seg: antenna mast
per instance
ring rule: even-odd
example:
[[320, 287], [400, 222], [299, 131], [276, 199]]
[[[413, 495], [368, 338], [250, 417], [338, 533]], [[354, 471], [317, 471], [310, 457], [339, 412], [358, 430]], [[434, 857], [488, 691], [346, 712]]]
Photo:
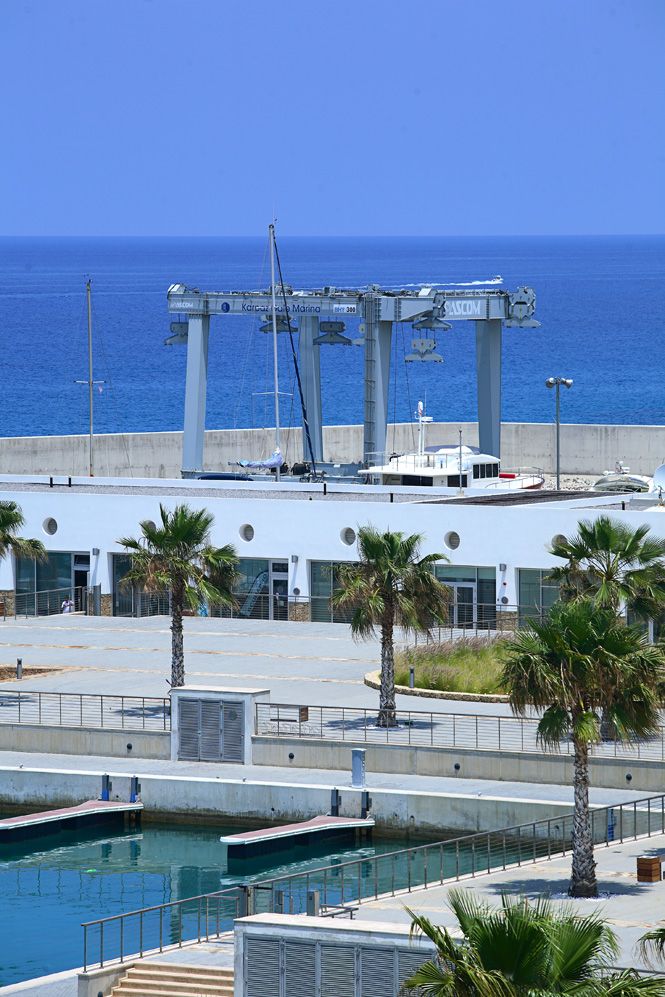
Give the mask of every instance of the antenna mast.
[[[275, 408], [275, 448], [280, 450], [280, 420], [279, 397], [278, 354], [275, 279], [275, 229], [274, 222], [269, 225], [270, 256], [271, 270], [272, 327], [273, 339], [274, 398]], [[280, 481], [280, 467], [276, 466], [276, 480]]]

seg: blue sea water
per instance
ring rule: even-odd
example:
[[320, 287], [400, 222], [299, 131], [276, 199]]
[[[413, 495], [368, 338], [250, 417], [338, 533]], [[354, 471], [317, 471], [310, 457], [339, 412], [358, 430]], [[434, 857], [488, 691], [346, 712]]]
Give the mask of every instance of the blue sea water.
[[[665, 237], [563, 238], [367, 238], [283, 238], [279, 244], [285, 281], [296, 287], [381, 285], [400, 286], [412, 282], [473, 280], [501, 274], [508, 289], [527, 283], [536, 289], [539, 330], [504, 330], [502, 418], [507, 421], [551, 421], [554, 400], [543, 384], [547, 376], [559, 374], [574, 378], [574, 387], [562, 397], [562, 418], [565, 422], [664, 424]], [[84, 281], [92, 277], [95, 355], [94, 376], [106, 381], [95, 397], [95, 430], [102, 433], [182, 429], [186, 349], [162, 345], [170, 329], [165, 297], [169, 284], [178, 281], [210, 290], [253, 289], [269, 285], [266, 241], [257, 238], [161, 239], [4, 239], [0, 239], [0, 301], [4, 347], [0, 350], [1, 436], [87, 433], [87, 389], [74, 381], [88, 377]], [[260, 319], [213, 320], [209, 364], [207, 428], [272, 425], [272, 362], [270, 337], [258, 331]], [[426, 399], [428, 413], [438, 420], [473, 420], [476, 412], [473, 323], [458, 323], [437, 341], [445, 364], [404, 364], [412, 334], [409, 326], [395, 328], [390, 414], [400, 421], [410, 420], [418, 399]], [[328, 424], [362, 422], [362, 348], [322, 347], [324, 421]], [[280, 336], [281, 389], [291, 393], [295, 388], [287, 336]], [[297, 403], [282, 399], [283, 423], [299, 423]]]

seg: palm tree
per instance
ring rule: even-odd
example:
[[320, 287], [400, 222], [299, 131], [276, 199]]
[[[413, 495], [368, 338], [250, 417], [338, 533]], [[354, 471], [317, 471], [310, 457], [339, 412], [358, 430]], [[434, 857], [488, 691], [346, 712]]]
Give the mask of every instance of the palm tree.
[[600, 711], [604, 712], [619, 740], [628, 741], [652, 736], [658, 731], [660, 694], [665, 668], [665, 650], [650, 643], [639, 628], [623, 625], [611, 608], [600, 606], [589, 599], [580, 599], [574, 602], [556, 604], [546, 621], [529, 621], [529, 626], [518, 632], [507, 646], [509, 656], [503, 670], [502, 685], [508, 690], [513, 711], [517, 716], [525, 716], [529, 707], [544, 711], [538, 725], [538, 736], [544, 747], [553, 747], [571, 737], [574, 754], [574, 812], [572, 850], [572, 870], [569, 892], [574, 897], [597, 896], [597, 890], [588, 797], [589, 785], [589, 748], [601, 739]]
[[401, 627], [406, 633], [427, 631], [433, 623], [445, 620], [450, 590], [436, 579], [432, 569], [435, 562], [448, 559], [443, 554], [435, 553], [419, 557], [423, 537], [419, 534], [405, 535], [400, 532], [382, 532], [369, 525], [358, 530], [359, 563], [342, 565], [338, 574], [339, 587], [332, 595], [333, 606], [352, 609], [351, 628], [355, 639], [368, 639], [380, 631], [381, 643], [380, 699], [378, 726], [388, 727], [396, 724], [394, 653], [394, 628]]
[[557, 909], [550, 901], [541, 899], [532, 904], [524, 898], [502, 897], [501, 907], [496, 909], [461, 891], [449, 891], [449, 904], [458, 921], [464, 939], [453, 938], [449, 931], [434, 924], [428, 918], [408, 911], [412, 919], [412, 934], [425, 934], [436, 946], [436, 956], [421, 967], [403, 986], [429, 997], [537, 997], [556, 994], [574, 994], [578, 997], [639, 997], [664, 997], [665, 978], [641, 977], [634, 971], [613, 971], [611, 967], [619, 952], [616, 936], [599, 914], [579, 915], [568, 905]]
[[36, 539], [30, 539], [17, 536], [18, 532], [24, 525], [25, 521], [21, 509], [14, 501], [0, 500], [0, 561], [11, 552], [16, 558], [20, 557], [37, 561], [44, 561], [47, 557], [47, 552], [42, 542]]
[[559, 583], [562, 600], [569, 601], [590, 596], [600, 605], [612, 608], [617, 613], [622, 604], [641, 618], [651, 618], [659, 616], [665, 607], [665, 541], [649, 536], [649, 528], [646, 524], [634, 529], [608, 516], [601, 516], [594, 520], [579, 522], [577, 534], [552, 544], [550, 553], [566, 560], [566, 564], [552, 569], [548, 577]]
[[42, 561], [46, 559], [47, 555], [45, 547], [39, 540], [22, 538], [16, 534], [24, 526], [25, 520], [20, 508], [14, 501], [0, 500], [0, 559], [4, 558], [8, 553], [12, 553], [15, 557], [19, 557]]
[[125, 537], [118, 541], [132, 556], [132, 566], [123, 580], [123, 584], [134, 585], [151, 592], [169, 592], [171, 600], [172, 663], [171, 686], [176, 687], [184, 685], [183, 612], [185, 605], [194, 610], [204, 600], [231, 606], [234, 601], [232, 590], [236, 574], [237, 556], [233, 546], [214, 547], [209, 540], [214, 516], [205, 510], [194, 510], [185, 504], [178, 504], [172, 512], [160, 505], [161, 525], [157, 526], [149, 520], [140, 522], [141, 536], [137, 538]]

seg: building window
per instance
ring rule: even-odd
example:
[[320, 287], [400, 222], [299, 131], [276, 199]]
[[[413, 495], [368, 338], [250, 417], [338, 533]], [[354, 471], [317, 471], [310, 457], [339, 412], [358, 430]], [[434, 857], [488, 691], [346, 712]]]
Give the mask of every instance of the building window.
[[62, 603], [67, 598], [72, 600], [77, 610], [84, 610], [85, 592], [75, 592], [74, 555], [70, 552], [49, 552], [44, 561], [35, 561], [31, 559], [18, 557], [16, 561], [16, 606], [18, 614], [25, 613], [29, 615], [48, 615], [60, 612]]
[[450, 587], [451, 593], [451, 605], [449, 622], [452, 626], [493, 628], [496, 623], [496, 571], [494, 567], [436, 564], [434, 568], [436, 578]]
[[339, 587], [339, 569], [344, 562], [323, 562], [311, 561], [310, 566], [310, 620], [318, 622], [350, 622], [353, 610], [336, 608], [332, 604], [332, 592]]
[[549, 569], [518, 569], [518, 596], [520, 620], [546, 615], [551, 607], [559, 599], [559, 587], [556, 583], [549, 580]]

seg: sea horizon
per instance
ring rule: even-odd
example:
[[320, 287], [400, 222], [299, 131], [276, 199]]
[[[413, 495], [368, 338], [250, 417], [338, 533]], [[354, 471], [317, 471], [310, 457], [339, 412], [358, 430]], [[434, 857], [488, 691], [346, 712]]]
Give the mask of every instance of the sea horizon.
[[[278, 238], [285, 282], [295, 287], [361, 287], [373, 282], [391, 288], [416, 283], [487, 280], [500, 273], [505, 290], [527, 285], [535, 289], [540, 330], [504, 330], [502, 385], [502, 421], [548, 423], [553, 419], [553, 398], [543, 381], [556, 374], [573, 378], [574, 387], [562, 397], [561, 419], [570, 424], [664, 425], [662, 317], [665, 312], [665, 236], [635, 236], [286, 236]], [[183, 420], [186, 349], [164, 346], [171, 318], [165, 305], [168, 286], [176, 281], [210, 290], [253, 289], [270, 285], [266, 236], [0, 236], [0, 297], [9, 348], [0, 357], [3, 400], [2, 436], [79, 435], [88, 432], [87, 390], [74, 382], [87, 378], [86, 277], [92, 279], [94, 377], [104, 381], [95, 395], [95, 429], [99, 434], [181, 430]], [[273, 425], [271, 339], [258, 331], [260, 319], [226, 321], [214, 319], [211, 329], [207, 416], [207, 428], [261, 428]], [[475, 339], [470, 323], [459, 323], [436, 339], [444, 364], [405, 364], [414, 334], [409, 325], [394, 326], [389, 421], [410, 422], [420, 398], [436, 422], [472, 422], [476, 420]], [[323, 415], [325, 425], [351, 425], [363, 422], [363, 350], [356, 347], [321, 347]], [[281, 389], [294, 396], [283, 400], [282, 419], [286, 426], [301, 424], [287, 337], [279, 337]], [[355, 324], [348, 322], [348, 333], [354, 338]]]

